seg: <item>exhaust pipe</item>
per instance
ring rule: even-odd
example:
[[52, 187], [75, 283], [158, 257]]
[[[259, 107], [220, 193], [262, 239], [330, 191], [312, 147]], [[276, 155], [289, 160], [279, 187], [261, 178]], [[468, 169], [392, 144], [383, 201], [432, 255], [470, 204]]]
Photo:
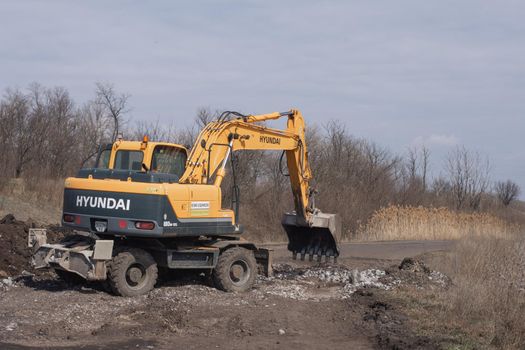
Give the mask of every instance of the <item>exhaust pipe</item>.
[[311, 221], [311, 225], [305, 225], [303, 220], [297, 216], [295, 212], [290, 213], [285, 213], [282, 220], [282, 225], [286, 232], [289, 240], [288, 250], [292, 252], [294, 260], [299, 253], [301, 260], [304, 260], [306, 255], [309, 254], [309, 260], [313, 261], [314, 256], [316, 256], [319, 263], [324, 255], [328, 262], [332, 256], [335, 263], [340, 253], [338, 246], [341, 232], [341, 222], [337, 214], [317, 213], [312, 215]]

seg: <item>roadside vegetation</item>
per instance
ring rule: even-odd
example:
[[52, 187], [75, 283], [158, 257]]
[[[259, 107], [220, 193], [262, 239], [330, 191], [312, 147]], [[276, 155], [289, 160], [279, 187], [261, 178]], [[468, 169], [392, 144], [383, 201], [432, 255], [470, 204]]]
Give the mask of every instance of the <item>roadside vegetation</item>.
[[[307, 137], [312, 170], [315, 176], [313, 184], [318, 190], [317, 205], [327, 212], [337, 212], [343, 220], [343, 238], [348, 239], [458, 239], [467, 229], [481, 234], [500, 235], [515, 231], [515, 226], [524, 222], [524, 209], [516, 200], [521, 192], [519, 186], [511, 180], [491, 178], [489, 160], [478, 152], [459, 146], [453, 149], [440, 169], [434, 169], [432, 178], [429, 169], [431, 151], [424, 146], [410, 148], [403, 154], [395, 154], [373, 142], [352, 136], [341, 121], [331, 121], [325, 125], [315, 126], [310, 123]], [[59, 209], [61, 205], [61, 188], [64, 178], [75, 174], [79, 168], [91, 166], [100, 144], [111, 142], [120, 134], [129, 139], [140, 139], [147, 134], [151, 140], [163, 140], [188, 145], [192, 144], [202, 126], [216, 118], [217, 112], [207, 109], [198, 110], [192, 124], [181, 127], [150, 120], [130, 121], [130, 96], [116, 91], [111, 84], [96, 83], [92, 100], [79, 104], [73, 100], [65, 88], [49, 88], [34, 84], [23, 90], [7, 89], [0, 100], [0, 169], [0, 196], [29, 199]], [[234, 158], [237, 180], [241, 195], [241, 219], [251, 239], [262, 241], [285, 241], [280, 226], [280, 215], [293, 206], [287, 177], [282, 176], [279, 161], [280, 154], [268, 152], [238, 152]], [[232, 176], [223, 181], [224, 202], [227, 206], [231, 199]]]
[[454, 319], [462, 329], [466, 329], [470, 334], [479, 336], [485, 343], [500, 348], [525, 348], [525, 239], [522, 235], [513, 239], [489, 238], [476, 238], [462, 239], [459, 243], [449, 262], [454, 274], [454, 287], [447, 292], [449, 298], [445, 297], [443, 301], [447, 315], [455, 315]]
[[464, 238], [474, 239], [487, 237], [512, 239], [522, 231], [518, 223], [508, 221], [493, 214], [485, 212], [469, 212], [455, 211], [444, 207], [436, 208], [418, 206], [420, 207], [388, 206], [375, 212], [365, 225], [359, 228], [357, 232], [357, 238], [363, 240], [454, 240]]
[[[339, 213], [343, 222], [343, 238], [347, 240], [457, 240], [455, 250], [432, 262], [432, 266], [452, 278], [451, 287], [445, 290], [412, 290], [400, 292], [423, 332], [449, 334], [456, 338], [465, 337], [465, 348], [493, 347], [502, 348], [525, 348], [525, 239], [523, 235], [525, 220], [525, 205], [519, 201], [520, 187], [510, 179], [492, 179], [488, 159], [476, 151], [459, 146], [452, 149], [442, 167], [430, 173], [429, 166], [432, 155], [426, 146], [414, 147], [401, 154], [395, 154], [373, 142], [352, 136], [341, 121], [333, 121], [318, 128], [309, 124], [308, 145], [315, 186], [319, 192], [315, 202], [323, 211]], [[198, 111], [192, 124], [181, 127], [149, 120], [132, 122], [128, 118], [130, 95], [118, 93], [110, 84], [97, 84], [91, 101], [78, 105], [64, 88], [48, 88], [35, 84], [24, 90], [12, 89], [5, 91], [0, 101], [0, 192], [0, 215], [15, 210], [15, 216], [25, 220], [31, 217], [41, 222], [50, 223], [59, 219], [64, 178], [75, 174], [79, 168], [92, 166], [99, 144], [111, 142], [121, 133], [125, 138], [138, 140], [147, 134], [151, 140], [160, 140], [191, 145], [201, 127], [218, 116], [215, 111], [204, 109]], [[233, 161], [241, 194], [241, 222], [245, 225], [248, 238], [258, 241], [286, 241], [280, 223], [282, 213], [291, 209], [293, 205], [287, 178], [282, 175], [279, 163], [280, 154], [265, 152], [245, 152], [236, 154]], [[223, 183], [223, 199], [227, 206], [231, 198], [232, 177], [227, 177]]]
[[390, 295], [411, 320], [413, 328], [418, 330], [418, 334], [434, 339], [438, 339], [443, 349], [525, 349], [525, 238], [521, 235], [503, 238], [466, 236], [457, 241], [455, 248], [451, 252], [429, 254], [424, 258], [431, 268], [444, 273], [451, 278], [451, 283], [445, 288], [424, 288], [401, 286]]

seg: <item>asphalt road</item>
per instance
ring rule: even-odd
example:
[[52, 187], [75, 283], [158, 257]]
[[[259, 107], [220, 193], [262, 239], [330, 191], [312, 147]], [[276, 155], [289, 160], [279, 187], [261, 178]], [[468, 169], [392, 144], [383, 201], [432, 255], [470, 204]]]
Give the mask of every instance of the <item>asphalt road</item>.
[[[449, 251], [453, 246], [455, 241], [427, 241], [422, 240], [418, 241], [390, 241], [368, 242], [347, 242], [339, 244], [340, 252], [339, 260], [343, 262], [349, 259], [362, 259], [385, 260], [399, 260], [408, 257], [412, 257], [430, 252], [443, 251]], [[290, 259], [291, 254], [284, 243], [278, 245], [268, 245], [268, 247], [274, 250], [274, 262], [284, 262]]]

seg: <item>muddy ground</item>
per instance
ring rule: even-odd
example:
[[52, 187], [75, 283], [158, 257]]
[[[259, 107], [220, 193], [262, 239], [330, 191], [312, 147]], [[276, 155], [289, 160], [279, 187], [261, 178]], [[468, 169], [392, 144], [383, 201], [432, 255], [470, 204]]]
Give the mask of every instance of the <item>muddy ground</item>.
[[173, 282], [165, 282], [148, 295], [136, 298], [125, 298], [109, 295], [96, 285], [72, 286], [50, 277], [25, 276], [13, 279], [11, 283], [3, 283], [0, 293], [0, 349], [56, 348], [109, 349], [169, 349], [176, 348], [195, 349], [210, 348], [243, 349], [341, 349], [431, 349], [440, 347], [441, 339], [419, 335], [413, 324], [389, 293], [402, 284], [413, 284], [419, 288], [446, 288], [447, 278], [434, 272], [404, 270], [379, 264], [357, 271], [343, 267], [320, 266], [309, 268], [284, 264], [279, 264], [275, 278], [259, 278], [253, 291], [241, 294], [228, 294], [212, 288], [204, 277], [180, 276]]
[[[444, 340], [431, 336], [421, 335], [414, 319], [409, 318], [395, 295], [396, 289], [409, 287], [417, 289], [448, 288], [449, 280], [446, 276], [426, 266], [422, 259], [402, 259], [406, 256], [428, 256], [450, 248], [451, 242], [387, 242], [346, 244], [342, 246], [342, 255], [337, 264], [316, 264], [292, 260], [285, 247], [281, 245], [272, 246], [275, 252], [275, 275], [269, 278], [259, 277], [253, 291], [240, 294], [223, 293], [212, 287], [207, 276], [190, 273], [176, 273], [169, 280], [160, 282], [156, 289], [147, 295], [135, 298], [116, 297], [105, 292], [98, 284], [70, 285], [56, 278], [53, 273], [33, 273], [28, 264], [28, 251], [24, 245], [29, 224], [8, 218], [0, 227], [0, 255], [3, 274], [0, 278], [0, 349], [70, 349], [74, 348], [91, 349], [200, 349], [204, 348], [243, 349], [375, 349], [426, 349], [439, 348]], [[62, 232], [55, 230], [50, 235], [56, 240]]]
[[31, 251], [27, 245], [27, 237], [29, 228], [40, 227], [45, 227], [47, 230], [47, 234], [49, 242], [55, 242], [60, 240], [66, 234], [70, 232], [66, 229], [62, 228], [57, 225], [42, 226], [30, 220], [24, 221], [17, 220], [12, 214], [8, 214], [0, 219], [0, 278], [19, 275], [27, 271], [31, 271], [30, 261]]

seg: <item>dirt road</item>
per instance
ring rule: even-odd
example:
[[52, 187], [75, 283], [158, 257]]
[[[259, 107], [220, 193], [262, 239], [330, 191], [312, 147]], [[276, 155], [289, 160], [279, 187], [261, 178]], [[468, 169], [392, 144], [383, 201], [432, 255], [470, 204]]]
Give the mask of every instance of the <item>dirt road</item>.
[[314, 349], [435, 348], [438, 344], [412, 330], [410, 320], [390, 298], [389, 293], [398, 286], [407, 283], [416, 283], [439, 288], [446, 283], [446, 277], [436, 272], [413, 270], [402, 271], [397, 267], [403, 258], [452, 248], [451, 242], [384, 242], [343, 244], [342, 255], [337, 265], [317, 264], [292, 260], [285, 246], [272, 246], [275, 251], [275, 278], [259, 278], [253, 291], [242, 294], [223, 293], [211, 287], [206, 276], [179, 274], [171, 281], [162, 283], [148, 295], [135, 298], [116, 297], [106, 293], [98, 285], [70, 286], [52, 277], [27, 276], [3, 281], [0, 285], [0, 349], [70, 349], [80, 347], [84, 349], [206, 349], [210, 348], [237, 349]]
[[[354, 262], [354, 260], [359, 259], [386, 260], [400, 260], [406, 257], [412, 257], [430, 252], [450, 250], [455, 241], [380, 241], [378, 242], [360, 242], [344, 243], [340, 245], [341, 256], [338, 262], [346, 264]], [[284, 243], [276, 245], [267, 245], [274, 250], [277, 263], [288, 261], [291, 256]]]

